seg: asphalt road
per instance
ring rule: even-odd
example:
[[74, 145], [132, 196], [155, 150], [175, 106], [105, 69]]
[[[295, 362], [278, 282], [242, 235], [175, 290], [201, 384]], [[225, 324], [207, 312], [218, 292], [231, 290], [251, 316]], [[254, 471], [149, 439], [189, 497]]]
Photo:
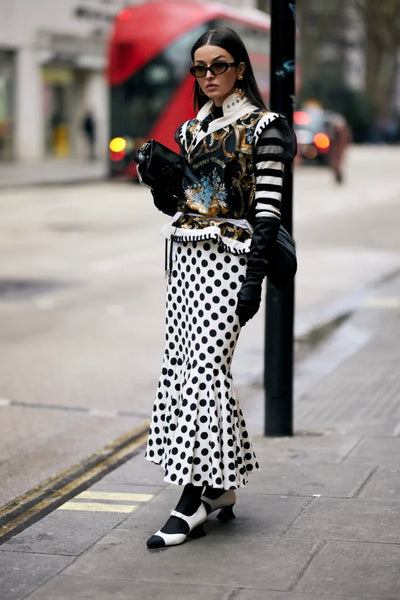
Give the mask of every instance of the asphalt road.
[[[155, 210], [148, 191], [132, 183], [99, 182], [85, 185], [28, 187], [0, 190], [0, 471], [1, 475], [0, 506], [51, 476], [79, 461], [148, 418], [162, 355], [164, 318], [164, 246], [158, 231], [166, 218]], [[328, 169], [299, 167], [295, 175], [294, 227], [298, 250], [299, 268], [296, 285], [296, 331], [298, 355], [309, 330], [351, 309], [368, 289], [400, 268], [400, 237], [398, 231], [400, 212], [400, 149], [391, 147], [363, 147], [350, 150], [344, 184], [338, 187]], [[261, 385], [263, 355], [263, 310], [244, 328], [235, 360], [234, 373], [244, 407], [251, 406], [251, 388]], [[251, 407], [252, 416], [263, 409]]]

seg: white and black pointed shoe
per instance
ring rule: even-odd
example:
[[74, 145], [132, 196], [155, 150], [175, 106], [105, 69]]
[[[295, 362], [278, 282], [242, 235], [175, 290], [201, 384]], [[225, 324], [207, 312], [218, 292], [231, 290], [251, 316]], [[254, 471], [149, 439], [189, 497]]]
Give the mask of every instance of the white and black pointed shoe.
[[233, 507], [236, 501], [236, 495], [234, 490], [228, 490], [215, 499], [208, 498], [205, 494], [200, 498], [205, 505], [208, 515], [215, 511], [220, 510], [219, 514], [217, 516], [219, 520], [226, 521], [235, 518], [233, 511]]
[[160, 530], [159, 530], [147, 540], [147, 546], [151, 549], [178, 545], [184, 543], [188, 537], [194, 538], [198, 538], [206, 535], [203, 525], [207, 518], [207, 510], [202, 502], [196, 512], [192, 515], [188, 516], [174, 510], [172, 511], [170, 515], [178, 518], [184, 522], [183, 526], [184, 532], [174, 533], [166, 533]]

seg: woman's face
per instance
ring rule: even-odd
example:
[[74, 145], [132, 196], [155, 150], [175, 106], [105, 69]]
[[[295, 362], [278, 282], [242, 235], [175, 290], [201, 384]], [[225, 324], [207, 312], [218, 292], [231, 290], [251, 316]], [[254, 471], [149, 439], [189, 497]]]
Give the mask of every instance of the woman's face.
[[[202, 92], [212, 100], [216, 106], [222, 106], [223, 102], [233, 91], [236, 86], [236, 82], [239, 75], [243, 74], [246, 64], [242, 62], [237, 65], [230, 67], [223, 73], [219, 75], [213, 75], [211, 71], [207, 71], [205, 76], [197, 79], [199, 85]], [[213, 64], [222, 62], [227, 63], [235, 62], [233, 57], [229, 52], [218, 46], [206, 45], [197, 49], [194, 54], [194, 64], [209, 67]]]

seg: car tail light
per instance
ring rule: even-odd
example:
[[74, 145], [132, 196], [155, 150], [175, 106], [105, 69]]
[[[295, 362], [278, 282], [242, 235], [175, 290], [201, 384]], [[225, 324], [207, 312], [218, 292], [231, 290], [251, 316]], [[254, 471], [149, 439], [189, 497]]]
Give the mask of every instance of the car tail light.
[[293, 115], [293, 120], [296, 125], [300, 125], [305, 126], [310, 124], [311, 122], [311, 117], [307, 112], [303, 111], [295, 111]]
[[127, 145], [127, 141], [124, 138], [120, 137], [115, 137], [110, 141], [109, 146], [110, 150], [113, 152], [117, 153], [125, 151]]
[[326, 153], [329, 151], [331, 143], [330, 140], [329, 136], [325, 133], [319, 132], [314, 135], [314, 143], [320, 153]]
[[127, 142], [124, 138], [120, 137], [116, 137], [111, 140], [109, 144], [110, 154], [110, 159], [114, 161], [119, 161], [124, 158], [126, 154]]

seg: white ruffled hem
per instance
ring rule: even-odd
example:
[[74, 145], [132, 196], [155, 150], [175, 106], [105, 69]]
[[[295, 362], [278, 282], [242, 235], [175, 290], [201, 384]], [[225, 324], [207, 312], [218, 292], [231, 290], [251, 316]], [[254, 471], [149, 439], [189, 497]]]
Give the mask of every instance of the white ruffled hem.
[[178, 243], [187, 242], [213, 240], [223, 247], [226, 251], [236, 255], [246, 254], [250, 252], [251, 238], [243, 242], [222, 235], [220, 228], [215, 225], [199, 229], [194, 229], [180, 228], [172, 225], [172, 223], [168, 223], [162, 227], [161, 234], [164, 238]]

